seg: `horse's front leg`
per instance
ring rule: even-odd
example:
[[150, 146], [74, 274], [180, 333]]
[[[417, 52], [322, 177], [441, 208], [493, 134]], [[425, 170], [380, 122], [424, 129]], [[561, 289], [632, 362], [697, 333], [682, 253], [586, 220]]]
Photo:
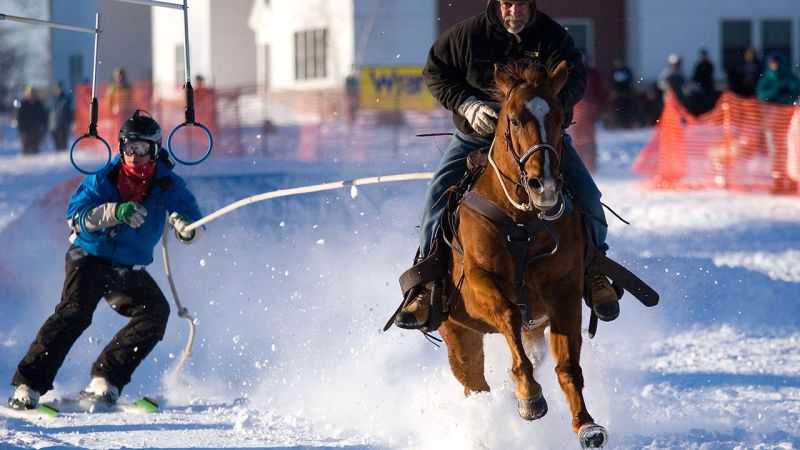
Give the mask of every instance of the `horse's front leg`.
[[448, 357], [452, 373], [464, 387], [464, 394], [469, 395], [475, 392], [486, 392], [490, 390], [484, 374], [484, 360], [483, 333], [469, 329], [457, 323], [453, 320], [446, 320], [439, 329], [439, 331], [447, 345]]
[[572, 413], [572, 429], [578, 436], [579, 442], [583, 448], [600, 448], [607, 442], [608, 436], [604, 428], [595, 424], [586, 407], [582, 391], [584, 386], [584, 380], [580, 363], [580, 357], [582, 338], [580, 333], [581, 319], [581, 299], [575, 296], [573, 292], [581, 292], [577, 289], [566, 289], [562, 287], [554, 289], [565, 293], [556, 297], [552, 308], [557, 308], [558, 312], [549, 313], [551, 324], [550, 337], [551, 351], [556, 364], [555, 369], [560, 386], [564, 392]]
[[533, 364], [525, 353], [522, 336], [520, 312], [504, 297], [502, 287], [493, 274], [483, 271], [480, 276], [470, 275], [475, 282], [476, 298], [481, 310], [473, 312], [483, 315], [483, 319], [494, 326], [505, 338], [511, 352], [512, 360], [511, 371], [517, 384], [515, 393], [518, 400], [518, 410], [521, 416], [527, 420], [537, 419], [545, 415], [547, 411], [547, 404], [542, 394], [542, 387], [535, 379], [533, 375]]

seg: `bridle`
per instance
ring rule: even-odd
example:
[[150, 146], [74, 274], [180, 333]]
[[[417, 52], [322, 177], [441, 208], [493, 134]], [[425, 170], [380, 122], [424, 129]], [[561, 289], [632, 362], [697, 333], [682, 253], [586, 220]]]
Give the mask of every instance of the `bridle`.
[[[522, 211], [532, 211], [536, 209], [540, 210], [538, 217], [543, 220], [554, 221], [561, 217], [565, 209], [565, 204], [562, 191], [563, 183], [563, 170], [561, 156], [556, 147], [546, 142], [535, 144], [527, 149], [521, 157], [514, 152], [511, 131], [511, 119], [507, 116], [507, 123], [504, 135], [506, 148], [511, 154], [517, 164], [519, 176], [515, 183], [517, 188], [521, 188], [526, 192], [528, 199], [527, 203], [520, 203], [513, 199], [507, 189], [501, 173], [492, 157], [492, 153], [495, 141], [493, 140], [488, 156], [489, 163], [493, 168], [506, 197], [513, 206]], [[535, 203], [535, 194], [541, 194], [545, 188], [541, 177], [532, 178], [529, 183], [528, 175], [524, 168], [528, 160], [538, 152], [545, 152], [545, 162], [549, 157], [553, 157], [557, 163], [559, 170], [559, 175], [556, 179], [555, 190], [559, 198], [556, 204], [560, 205], [558, 211], [551, 215], [547, 214], [553, 207], [546, 208]], [[516, 80], [509, 90], [505, 100], [507, 100], [515, 88], [523, 83], [521, 80]]]

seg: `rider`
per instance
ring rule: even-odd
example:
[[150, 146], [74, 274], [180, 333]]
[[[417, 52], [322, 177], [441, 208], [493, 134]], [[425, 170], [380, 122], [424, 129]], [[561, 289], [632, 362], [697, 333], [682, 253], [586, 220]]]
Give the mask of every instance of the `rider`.
[[[568, 80], [558, 96], [564, 109], [564, 130], [571, 124], [573, 106], [582, 98], [586, 87], [587, 73], [581, 54], [565, 28], [538, 10], [534, 0], [489, 0], [485, 12], [459, 23], [442, 35], [432, 46], [423, 73], [425, 83], [441, 105], [453, 112], [453, 121], [457, 128], [430, 184], [422, 212], [418, 262], [429, 256], [446, 201], [439, 201], [445, 190], [459, 181], [467, 170], [466, 158], [471, 151], [490, 146], [498, 115], [498, 105], [492, 101], [494, 63], [502, 64], [514, 59], [535, 58], [553, 65], [565, 59], [569, 68]], [[601, 194], [573, 146], [569, 134], [563, 133], [563, 138], [568, 154], [563, 158], [565, 177], [588, 216], [592, 243], [603, 254], [608, 248], [606, 243], [607, 225], [600, 199]], [[402, 309], [395, 317], [395, 324], [401, 328], [416, 329], [426, 326], [430, 313], [430, 291], [423, 283], [410, 290]], [[607, 278], [589, 267], [592, 306], [601, 320], [613, 320], [618, 313], [618, 296]]]
[[42, 326], [28, 351], [19, 364], [12, 381], [15, 391], [9, 402], [10, 407], [21, 409], [36, 408], [40, 396], [53, 388], [53, 382], [71, 347], [90, 324], [99, 300], [104, 297], [114, 310], [131, 319], [108, 343], [91, 368], [91, 382], [81, 393], [81, 397], [108, 403], [115, 403], [123, 387], [131, 381], [132, 373], [163, 337], [169, 314], [169, 305], [164, 295], [144, 267], [153, 261], [153, 247], [161, 237], [167, 213], [180, 243], [192, 243], [202, 235], [203, 228], [184, 230], [190, 223], [202, 217], [195, 198], [181, 178], [171, 170], [173, 165], [162, 148], [162, 133], [157, 121], [138, 109], [122, 126], [119, 132], [119, 155], [106, 168], [85, 178], [72, 195], [67, 206], [67, 217], [71, 231], [69, 248], [65, 257], [66, 273], [61, 300], [54, 312]]

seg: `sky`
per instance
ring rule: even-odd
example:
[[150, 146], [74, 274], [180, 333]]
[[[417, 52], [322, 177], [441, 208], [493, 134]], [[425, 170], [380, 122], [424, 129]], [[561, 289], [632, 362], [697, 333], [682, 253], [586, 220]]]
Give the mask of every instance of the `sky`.
[[[400, 301], [397, 277], [408, 267], [416, 247], [418, 214], [426, 182], [406, 181], [283, 198], [245, 206], [210, 223], [202, 241], [190, 246], [169, 245], [170, 262], [181, 301], [196, 318], [197, 338], [188, 365], [176, 376], [172, 373], [188, 336], [188, 324], [173, 311], [165, 338], [146, 359], [122, 393], [125, 402], [147, 395], [158, 399], [161, 410], [151, 415], [65, 413], [54, 419], [21, 419], [0, 415], [0, 448], [143, 448], [558, 449], [579, 448], [550, 357], [535, 373], [551, 409], [545, 417], [529, 423], [517, 416], [508, 347], [496, 334], [485, 339], [489, 393], [467, 397], [449, 370], [445, 348], [437, 348], [416, 332], [381, 328]], [[652, 191], [629, 168], [653, 130], [600, 131], [600, 168], [595, 177], [606, 203], [630, 222], [630, 226], [610, 217], [610, 256], [633, 270], [661, 294], [661, 304], [648, 309], [626, 294], [618, 320], [601, 326], [593, 340], [584, 334], [582, 357], [587, 407], [598, 423], [608, 428], [610, 449], [797, 449], [800, 445], [800, 209], [800, 197], [725, 191]], [[52, 311], [60, 295], [67, 232], [63, 210], [77, 174], [65, 155], [49, 152], [22, 159], [10, 129], [0, 126], [0, 241], [5, 245], [0, 258], [0, 379], [8, 380], [42, 322]], [[398, 152], [355, 164], [332, 156], [314, 164], [243, 157], [238, 159], [212, 158], [197, 166], [178, 168], [207, 214], [239, 199], [272, 190], [370, 176], [433, 170], [447, 138], [403, 141]], [[72, 397], [88, 382], [90, 363], [124, 321], [105, 304], [99, 306], [91, 326], [76, 343], [44, 401]], [[149, 271], [170, 298], [159, 245]], [[374, 139], [396, 140], [391, 131], [375, 127]]]

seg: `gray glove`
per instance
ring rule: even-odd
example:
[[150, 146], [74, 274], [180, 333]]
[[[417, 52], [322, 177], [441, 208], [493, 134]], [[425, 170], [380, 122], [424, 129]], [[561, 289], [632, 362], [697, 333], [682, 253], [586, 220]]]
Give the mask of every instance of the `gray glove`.
[[457, 112], [466, 118], [472, 128], [481, 136], [487, 136], [494, 132], [497, 122], [499, 105], [494, 102], [483, 101], [477, 100], [475, 96], [471, 96], [460, 105]]
[[[94, 232], [104, 228], [111, 227], [123, 223], [116, 218], [116, 213], [117, 203], [112, 202], [110, 203], [105, 203], [92, 209], [86, 216], [84, 220], [84, 226], [89, 232]], [[76, 233], [80, 232], [80, 227], [76, 224], [71, 224], [71, 225]]]

